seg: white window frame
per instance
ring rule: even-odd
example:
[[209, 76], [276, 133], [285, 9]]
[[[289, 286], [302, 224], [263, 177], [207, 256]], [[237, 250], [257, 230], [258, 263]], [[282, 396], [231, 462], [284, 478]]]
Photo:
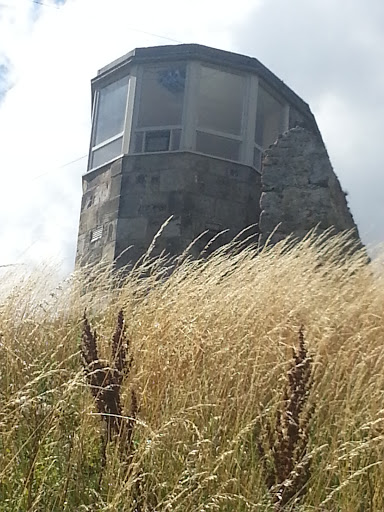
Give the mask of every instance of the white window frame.
[[186, 85], [183, 112], [183, 123], [180, 146], [180, 150], [195, 151], [196, 149], [197, 114], [198, 85], [200, 81], [201, 71], [201, 63], [198, 61], [191, 61], [187, 63]]
[[[242, 72], [208, 63], [202, 62], [198, 62], [199, 69], [197, 73], [197, 82], [195, 85], [195, 95], [193, 105], [195, 116], [194, 143], [193, 147], [194, 151], [205, 155], [209, 155], [208, 153], [202, 153], [197, 150], [196, 145], [196, 136], [197, 132], [204, 133], [240, 142], [239, 151], [239, 156], [237, 160], [230, 160], [226, 158], [215, 155], [211, 155], [216, 158], [220, 158], [229, 161], [233, 161], [239, 163], [245, 163], [245, 152], [244, 145], [247, 133], [247, 117], [248, 95], [249, 83], [250, 75]], [[201, 70], [202, 66], [208, 68], [226, 73], [230, 73], [242, 77], [245, 83], [244, 91], [245, 90], [242, 107], [241, 122], [240, 135], [233, 134], [199, 126], [197, 116], [197, 107], [199, 96], [199, 87], [201, 76]]]
[[[99, 108], [99, 103], [100, 91], [110, 84], [105, 84], [96, 91], [94, 99], [92, 118], [92, 127], [90, 147], [88, 163], [88, 171], [96, 169], [109, 163], [115, 160], [128, 152], [129, 141], [131, 136], [132, 116], [133, 106], [136, 84], [135, 67], [132, 67], [130, 73], [118, 79], [118, 80], [127, 77], [128, 83], [126, 105], [123, 127], [122, 131], [96, 145], [94, 145]], [[122, 146], [121, 153], [113, 158], [97, 166], [92, 166], [93, 154], [96, 151], [120, 138], [122, 139]]]
[[[147, 67], [151, 67], [161, 69], [164, 64], [144, 64], [139, 67], [136, 72], [135, 94], [134, 103], [132, 106], [130, 141], [128, 144], [127, 153], [132, 154], [144, 154], [157, 153], [174, 152], [178, 151], [182, 148], [183, 134], [185, 123], [185, 115], [186, 99], [188, 95], [187, 91], [189, 62], [180, 61], [171, 62], [175, 65], [181, 64], [186, 66], [186, 76], [181, 120], [181, 124], [177, 125], [160, 125], [141, 127], [138, 126], [141, 95], [143, 87], [143, 79], [144, 69]], [[145, 151], [145, 140], [147, 133], [156, 131], [160, 132], [163, 131], [170, 131], [170, 140], [169, 147], [172, 147], [172, 142], [173, 132], [178, 129], [181, 132], [179, 149], [175, 150], [169, 149], [166, 151], [159, 151], [153, 152]], [[143, 133], [142, 150], [141, 152], [135, 151], [135, 139], [137, 133]]]
[[[194, 60], [190, 61], [173, 61], [174, 65], [182, 64], [186, 66], [186, 76], [181, 124], [143, 127], [138, 127], [139, 107], [142, 90], [144, 68], [148, 66], [161, 69], [162, 65], [157, 63], [136, 65], [131, 68], [128, 77], [128, 86], [124, 130], [105, 141], [93, 147], [99, 104], [100, 88], [95, 93], [92, 116], [92, 128], [88, 164], [88, 170], [92, 170], [105, 165], [126, 154], [143, 154], [185, 151], [190, 151], [200, 154], [209, 155], [196, 150], [196, 136], [198, 132], [220, 137], [239, 142], [239, 157], [236, 161], [215, 155], [210, 155], [215, 158], [247, 165], [260, 171], [254, 161], [254, 152], [255, 148], [263, 154], [266, 149], [255, 143], [255, 135], [259, 84], [283, 106], [281, 134], [289, 128], [289, 105], [256, 75], [218, 66], [204, 61]], [[245, 82], [240, 134], [238, 135], [198, 126], [197, 109], [202, 66], [216, 70], [231, 73], [242, 77]], [[122, 137], [122, 149], [121, 154], [106, 162], [96, 167], [91, 167], [93, 153], [99, 149], [113, 142]], [[170, 140], [168, 150], [152, 152], [145, 151], [145, 138], [151, 131], [170, 131]], [[176, 130], [180, 130], [180, 143], [178, 149], [172, 149], [172, 139]], [[136, 133], [143, 133], [141, 152], [135, 151]]]
[[[182, 132], [182, 126], [178, 125], [165, 125], [160, 127], [158, 126], [149, 127], [141, 128], [137, 128], [133, 131], [132, 148], [131, 153], [134, 154], [153, 153], [149, 151], [145, 151], [146, 141], [146, 136], [154, 132], [159, 132], [166, 131], [170, 132], [170, 137], [169, 146], [168, 150], [160, 151], [156, 151], [155, 153], [159, 152], [163, 153], [164, 152], [172, 152], [179, 151], [179, 149], [175, 150], [170, 149], [172, 146], [173, 139], [175, 135], [174, 134], [176, 130]], [[143, 133], [143, 137], [141, 151], [135, 151], [135, 147], [136, 143], [135, 136], [139, 133]]]

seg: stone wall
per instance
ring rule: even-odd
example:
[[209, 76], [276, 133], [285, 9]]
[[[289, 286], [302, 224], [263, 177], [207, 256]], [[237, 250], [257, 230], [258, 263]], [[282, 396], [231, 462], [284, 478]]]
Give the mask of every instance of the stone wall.
[[83, 178], [83, 194], [77, 252], [77, 265], [92, 263], [102, 260], [116, 261], [117, 268], [135, 262], [145, 253], [164, 222], [172, 215], [171, 220], [157, 240], [153, 255], [163, 252], [173, 255], [181, 254], [189, 244], [207, 230], [207, 234], [198, 241], [191, 252], [195, 257], [218, 232], [228, 230], [210, 249], [229, 241], [241, 231], [251, 225], [257, 225], [247, 233], [258, 235], [262, 244], [274, 233], [271, 241], [276, 242], [291, 234], [300, 238], [317, 225], [321, 232], [332, 226], [338, 231], [349, 230], [356, 227], [338, 180], [333, 170], [320, 134], [297, 127], [286, 132], [266, 151], [261, 174], [248, 166], [194, 153], [184, 152], [135, 155], [127, 155], [100, 169], [86, 174]]
[[[107, 166], [83, 176], [83, 196], [78, 243], [77, 264], [92, 263], [103, 258], [110, 262], [116, 259], [118, 268], [137, 261], [146, 251], [162, 225], [169, 217], [174, 216], [157, 240], [153, 256], [163, 251], [172, 255], [181, 254], [189, 244], [207, 230], [207, 234], [196, 243], [191, 253], [197, 255], [212, 237], [224, 230], [229, 231], [220, 237], [220, 243], [226, 243], [246, 227], [258, 224], [260, 212], [259, 204], [261, 191], [260, 174], [251, 167], [208, 156], [186, 152], [177, 152], [126, 156]], [[102, 228], [102, 236], [95, 241], [93, 234]], [[256, 225], [252, 234], [258, 234]], [[218, 241], [211, 249], [218, 246]]]
[[348, 208], [345, 195], [333, 170], [325, 147], [319, 134], [315, 134], [300, 127], [296, 127], [285, 133], [266, 151], [262, 167], [262, 191], [260, 203], [261, 212], [259, 226], [261, 243], [265, 242], [274, 230], [279, 225], [271, 240], [273, 242], [280, 240], [293, 233], [297, 237], [301, 238], [311, 229], [317, 226], [321, 232], [332, 226], [337, 232], [345, 230], [357, 229], [352, 216]]
[[83, 175], [83, 194], [81, 208], [76, 259], [76, 265], [92, 264], [104, 259], [112, 262], [115, 254], [116, 232], [118, 217], [122, 162], [121, 159], [111, 164], [88, 174]]
[[[145, 252], [164, 222], [171, 216], [174, 216], [157, 240], [153, 256], [163, 251], [172, 255], [181, 254], [189, 244], [207, 230], [207, 234], [196, 243], [190, 253], [197, 255], [211, 238], [223, 230], [229, 231], [220, 237], [221, 243], [227, 242], [247, 226], [258, 223], [260, 213], [259, 204], [261, 189], [260, 174], [250, 167], [207, 156], [186, 152], [125, 156], [122, 169], [122, 181], [116, 240], [116, 256], [123, 254], [118, 260], [118, 266], [123, 266], [131, 261], [135, 261]], [[122, 253], [129, 244], [133, 246], [128, 252]]]

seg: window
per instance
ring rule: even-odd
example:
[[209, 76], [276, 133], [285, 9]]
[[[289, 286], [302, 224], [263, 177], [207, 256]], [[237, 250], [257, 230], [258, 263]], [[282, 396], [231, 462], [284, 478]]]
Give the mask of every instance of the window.
[[147, 133], [145, 139], [145, 152], [169, 151], [170, 141], [170, 130], [163, 130], [161, 131], [152, 131]]
[[103, 88], [97, 93], [96, 100], [95, 117], [93, 121], [92, 151], [91, 160], [91, 167], [97, 167], [121, 154], [122, 150], [122, 145], [125, 122], [126, 107], [128, 91], [129, 77], [125, 77]]
[[122, 151], [122, 136], [109, 143], [102, 146], [98, 149], [94, 149], [92, 155], [92, 165], [91, 167], [95, 168], [102, 165], [107, 162], [120, 155]]
[[240, 141], [231, 139], [224, 137], [198, 131], [197, 130], [196, 139], [196, 147], [197, 151], [207, 154], [217, 156], [231, 160], [239, 160]]
[[141, 89], [138, 101], [138, 110], [135, 134], [131, 144], [131, 149], [134, 153], [172, 151], [178, 150], [180, 145], [186, 75], [186, 65], [172, 64], [166, 67], [152, 67], [144, 69], [141, 81]]
[[242, 76], [202, 66], [201, 68], [200, 85], [198, 103], [198, 127], [235, 135], [241, 135], [243, 106], [243, 102], [245, 91], [245, 82]]
[[181, 129], [170, 129], [166, 130], [156, 130], [136, 131], [133, 147], [133, 152], [136, 153], [170, 151], [177, 151], [180, 147]]
[[165, 68], [149, 68], [144, 70], [142, 77], [141, 92], [139, 101], [138, 128], [151, 127], [173, 126], [177, 125], [181, 126], [185, 84], [186, 76], [186, 70], [185, 66], [172, 66]]
[[278, 136], [283, 131], [283, 105], [276, 99], [266, 91], [263, 87], [259, 86], [258, 95], [256, 120], [255, 139], [256, 145], [263, 149], [267, 148], [277, 140]]
[[239, 160], [243, 121], [243, 105], [245, 94], [245, 77], [213, 68], [202, 66], [201, 71], [197, 107], [197, 123], [196, 150], [205, 153], [233, 160]]

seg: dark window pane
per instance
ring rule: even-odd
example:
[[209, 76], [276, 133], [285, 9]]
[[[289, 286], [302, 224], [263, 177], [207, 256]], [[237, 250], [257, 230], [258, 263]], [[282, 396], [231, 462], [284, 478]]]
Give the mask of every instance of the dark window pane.
[[167, 151], [169, 150], [170, 136], [170, 130], [163, 130], [161, 131], [157, 131], [147, 132], [145, 138], [145, 152], [150, 152]]
[[198, 124], [199, 128], [206, 128], [217, 131], [231, 134], [240, 135], [242, 124], [243, 103], [245, 92], [245, 78], [239, 75], [222, 71], [213, 68], [201, 67], [201, 73], [198, 103]]
[[139, 103], [139, 108], [138, 127], [150, 127], [176, 125], [181, 125], [183, 107], [186, 72], [185, 66], [171, 66], [164, 68], [151, 68], [145, 69], [142, 77], [141, 92]]
[[97, 115], [94, 136], [94, 146], [123, 132], [124, 126], [128, 88], [128, 76], [122, 79], [105, 87], [99, 91]]
[[264, 89], [259, 86], [258, 94], [257, 111], [256, 119], [255, 142], [261, 147], [266, 148], [270, 145], [275, 142], [282, 130], [283, 126], [283, 105], [278, 101]]
[[135, 153], [139, 153], [143, 152], [143, 146], [144, 132], [138, 132], [135, 134], [134, 151]]
[[232, 160], [238, 160], [239, 156], [240, 142], [235, 140], [202, 132], [197, 132], [196, 137], [196, 150], [200, 152]]
[[173, 131], [172, 129], [172, 134], [171, 141], [172, 139], [171, 146], [171, 150], [174, 151], [178, 150], [180, 148], [181, 130], [175, 129]]
[[91, 169], [99, 166], [118, 156], [122, 153], [122, 137], [121, 137], [92, 152], [92, 156]]

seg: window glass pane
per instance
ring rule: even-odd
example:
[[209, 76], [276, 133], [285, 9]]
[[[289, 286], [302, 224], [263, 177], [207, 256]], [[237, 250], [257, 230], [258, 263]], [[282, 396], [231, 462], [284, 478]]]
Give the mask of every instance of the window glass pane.
[[128, 77], [124, 77], [124, 78], [103, 88], [99, 91], [99, 95], [97, 113], [97, 117], [94, 136], [94, 146], [122, 132], [124, 128], [124, 124], [128, 89]]
[[283, 105], [261, 87], [259, 85], [258, 93], [257, 112], [256, 119], [255, 142], [264, 148], [266, 148], [270, 145], [275, 142], [282, 130], [283, 112]]
[[196, 137], [196, 150], [200, 152], [232, 160], [238, 160], [239, 156], [240, 142], [235, 140], [223, 137], [201, 132], [197, 132]]
[[172, 132], [171, 146], [171, 150], [174, 151], [178, 150], [180, 148], [181, 130], [177, 129], [173, 129]]
[[121, 137], [92, 152], [92, 156], [91, 169], [99, 166], [118, 156], [122, 153], [122, 137]]
[[139, 103], [139, 108], [138, 127], [181, 125], [186, 75], [186, 66], [170, 65], [169, 67], [159, 68], [148, 68], [144, 70], [142, 78], [141, 91]]
[[245, 92], [245, 78], [241, 76], [207, 67], [201, 67], [201, 75], [198, 102], [198, 127], [205, 128], [237, 135], [241, 134], [243, 103]]
[[136, 132], [134, 140], [134, 147], [133, 152], [137, 153], [141, 153], [143, 150], [143, 146], [144, 132]]
[[170, 130], [163, 130], [161, 131], [157, 131], [147, 132], [145, 136], [145, 152], [169, 151], [170, 135]]

